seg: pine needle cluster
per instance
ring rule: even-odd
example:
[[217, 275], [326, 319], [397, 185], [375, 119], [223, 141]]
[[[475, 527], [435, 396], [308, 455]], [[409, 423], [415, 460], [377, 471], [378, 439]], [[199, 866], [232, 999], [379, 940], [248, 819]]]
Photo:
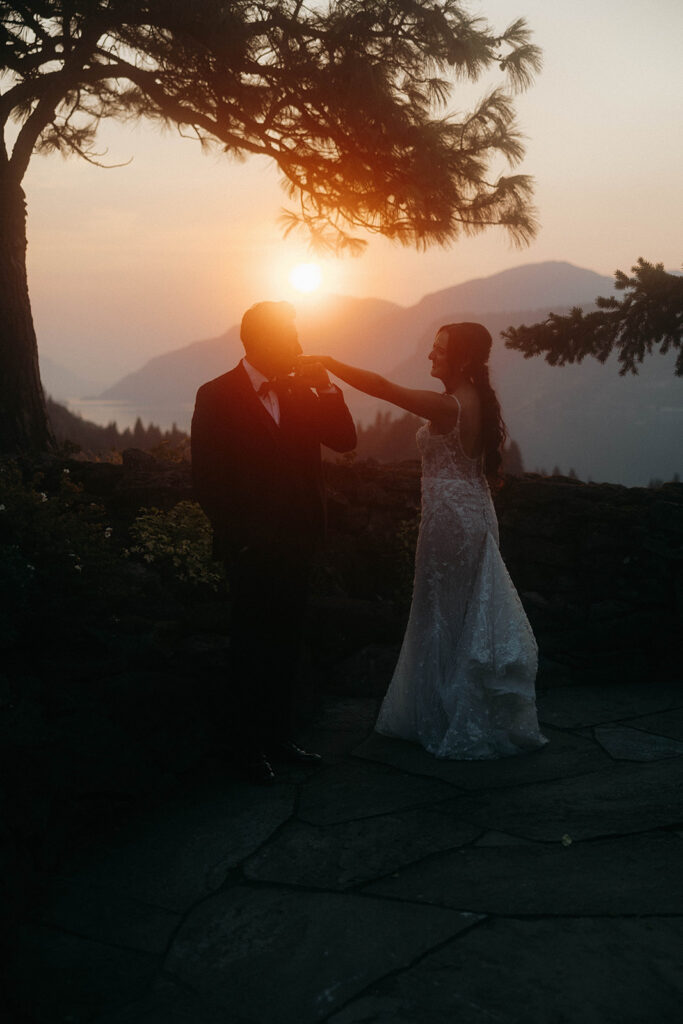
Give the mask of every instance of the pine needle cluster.
[[662, 263], [652, 264], [639, 257], [630, 277], [617, 269], [615, 276], [615, 288], [625, 293], [621, 300], [613, 296], [595, 298], [597, 310], [587, 313], [575, 306], [567, 316], [551, 313], [545, 321], [535, 324], [509, 328], [502, 333], [508, 347], [522, 352], [526, 358], [543, 354], [549, 364], [561, 366], [567, 363], [579, 363], [587, 356], [592, 356], [604, 363], [613, 352], [617, 353], [621, 375], [638, 373], [638, 366], [656, 347], [662, 355], [674, 349], [679, 350], [675, 366], [676, 376], [683, 376], [683, 276], [666, 272]]
[[[0, 0], [0, 125], [14, 120], [19, 127], [11, 153], [1, 146], [0, 159], [8, 176], [19, 183], [34, 152], [73, 154], [104, 166], [107, 154], [97, 149], [97, 129], [104, 118], [153, 120], [234, 156], [261, 155], [275, 160], [292, 206], [282, 214], [285, 232], [304, 226], [316, 248], [359, 251], [366, 243], [361, 234], [378, 233], [406, 245], [445, 244], [493, 225], [502, 226], [515, 244], [526, 244], [536, 231], [531, 179], [525, 174], [493, 174], [500, 159], [513, 168], [524, 155], [523, 141], [515, 121], [513, 93], [527, 87], [540, 67], [540, 55], [522, 18], [499, 34], [458, 0], [335, 0], [327, 4], [289, 0], [134, 0], [39, 0], [30, 4]], [[491, 72], [500, 79], [470, 111], [450, 110], [460, 81], [475, 82]]]

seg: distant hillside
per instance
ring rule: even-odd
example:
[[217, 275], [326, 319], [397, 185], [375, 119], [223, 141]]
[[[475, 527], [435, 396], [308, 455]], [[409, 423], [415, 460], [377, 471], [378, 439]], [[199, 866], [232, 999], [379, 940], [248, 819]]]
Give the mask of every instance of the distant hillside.
[[[235, 325], [218, 337], [196, 342], [151, 360], [138, 371], [125, 377], [99, 396], [106, 400], [123, 400], [147, 407], [162, 406], [182, 408], [193, 402], [197, 388], [204, 382], [232, 368], [244, 354], [239, 337], [239, 327]], [[413, 346], [396, 345], [393, 332], [383, 331], [383, 325], [400, 307], [380, 300], [345, 298], [333, 296], [319, 304], [301, 308], [297, 317], [297, 325], [302, 344], [307, 351], [319, 351], [358, 361], [368, 358], [368, 335], [373, 338], [373, 359], [383, 353], [382, 365], [387, 369], [410, 352]]]
[[92, 377], [75, 373], [41, 353], [39, 358], [41, 378], [45, 392], [57, 401], [64, 401], [74, 398], [82, 398], [86, 396], [95, 394], [102, 389], [102, 382]]
[[[683, 469], [679, 440], [683, 423], [681, 381], [673, 376], [671, 358], [653, 355], [637, 377], [620, 378], [613, 361], [604, 366], [592, 358], [577, 366], [552, 367], [537, 357], [529, 360], [505, 347], [499, 333], [510, 325], [535, 322], [551, 311], [562, 312], [577, 304], [589, 308], [597, 295], [613, 293], [612, 279], [564, 262], [548, 262], [516, 268], [432, 293], [410, 308], [376, 300], [336, 297], [300, 310], [297, 322], [304, 351], [327, 353], [374, 370], [407, 385], [434, 387], [427, 357], [436, 328], [446, 321], [479, 320], [489, 328], [494, 339], [492, 370], [509, 433], [520, 446], [527, 469], [559, 467], [565, 472], [573, 467], [581, 478], [619, 482], [630, 485], [645, 484], [655, 476], [667, 480]], [[198, 342], [156, 358], [106, 391], [101, 398], [123, 400], [153, 410], [156, 421], [188, 428], [197, 386], [233, 366], [243, 354], [236, 325], [219, 337]], [[346, 393], [355, 419], [369, 426], [387, 406], [347, 388]]]
[[133, 429], [119, 430], [114, 422], [106, 426], [101, 426], [84, 419], [68, 410], [65, 406], [48, 397], [47, 402], [48, 417], [56, 440], [61, 445], [74, 445], [85, 453], [98, 456], [132, 447], [144, 450], [157, 450], [162, 443], [174, 448], [188, 443], [188, 436], [174, 426], [169, 430], [163, 430], [150, 422], [145, 428], [139, 418]]
[[[298, 310], [297, 323], [302, 345], [307, 352], [320, 351], [383, 373], [390, 372], [432, 337], [435, 329], [445, 320], [467, 319], [493, 310], [510, 312], [591, 302], [597, 294], [612, 291], [611, 279], [566, 263], [554, 262], [528, 265], [445, 289], [423, 298], [417, 305], [406, 308], [386, 301], [333, 296], [318, 304], [304, 305]], [[196, 342], [155, 358], [102, 393], [101, 398], [121, 400], [148, 407], [163, 405], [180, 409], [193, 401], [196, 390], [201, 383], [231, 368], [244, 355], [239, 339], [239, 329], [236, 324], [220, 336]]]
[[438, 317], [448, 316], [454, 311], [476, 310], [480, 314], [502, 311], [510, 312], [557, 305], [573, 306], [593, 301], [598, 294], [611, 294], [614, 290], [613, 279], [562, 261], [548, 261], [510, 269], [485, 278], [480, 278], [425, 296], [414, 308], [416, 312]]

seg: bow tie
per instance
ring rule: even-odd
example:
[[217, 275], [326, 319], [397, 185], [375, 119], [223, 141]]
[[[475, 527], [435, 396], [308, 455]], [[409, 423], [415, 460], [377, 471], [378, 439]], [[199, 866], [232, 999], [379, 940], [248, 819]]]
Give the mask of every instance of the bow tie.
[[291, 381], [287, 378], [273, 378], [263, 382], [257, 390], [258, 397], [265, 397], [271, 390], [278, 394], [290, 392], [291, 386]]

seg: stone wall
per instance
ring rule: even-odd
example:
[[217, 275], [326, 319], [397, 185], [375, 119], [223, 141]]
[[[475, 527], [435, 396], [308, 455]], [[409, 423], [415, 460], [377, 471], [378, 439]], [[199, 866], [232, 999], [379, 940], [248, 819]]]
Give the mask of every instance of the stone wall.
[[[678, 671], [683, 605], [683, 484], [668, 484], [656, 489], [630, 488], [609, 484], [587, 484], [561, 477], [546, 478], [531, 473], [521, 478], [510, 478], [495, 498], [500, 526], [502, 553], [537, 635], [541, 655], [540, 686], [649, 678]], [[405, 580], [411, 571], [409, 546], [415, 535], [419, 502], [419, 463], [390, 466], [364, 464], [327, 466], [330, 495], [330, 561], [342, 567], [348, 595], [366, 601], [396, 601], [395, 621], [405, 621]]]
[[[521, 478], [510, 478], [495, 498], [500, 524], [502, 552], [537, 636], [541, 655], [540, 686], [647, 678], [675, 673], [680, 669], [679, 642], [683, 604], [683, 485], [671, 483], [655, 489], [630, 488], [609, 484], [587, 484], [562, 477], [545, 478], [529, 473]], [[329, 539], [326, 561], [316, 576], [313, 615], [313, 659], [325, 667], [370, 648], [390, 665], [402, 634], [409, 608], [413, 554], [419, 516], [420, 467], [417, 461], [390, 466], [341, 460], [327, 464]], [[181, 463], [162, 463], [145, 453], [125, 452], [123, 466], [69, 463], [88, 489], [100, 494], [120, 518], [131, 518], [140, 505], [167, 507], [192, 495], [189, 467]]]

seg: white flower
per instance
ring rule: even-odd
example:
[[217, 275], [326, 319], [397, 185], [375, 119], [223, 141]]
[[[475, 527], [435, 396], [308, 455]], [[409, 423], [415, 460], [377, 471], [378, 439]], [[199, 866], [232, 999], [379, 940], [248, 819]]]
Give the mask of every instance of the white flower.
[[63, 469], [63, 474], [66, 475], [70, 475], [70, 471], [68, 468], [64, 468], [66, 469]]
[[44, 492], [40, 492], [41, 502], [43, 502], [43, 503], [48, 501], [48, 497], [46, 493]]
[[6, 506], [4, 504], [0, 504], [0, 511], [4, 511], [6, 510]]
[[107, 540], [108, 539], [112, 536], [112, 532], [113, 532], [111, 527], [107, 527], [104, 532], [104, 536]]
[[82, 571], [82, 567], [80, 564], [76, 564], [74, 567], [75, 571], [80, 572]]

